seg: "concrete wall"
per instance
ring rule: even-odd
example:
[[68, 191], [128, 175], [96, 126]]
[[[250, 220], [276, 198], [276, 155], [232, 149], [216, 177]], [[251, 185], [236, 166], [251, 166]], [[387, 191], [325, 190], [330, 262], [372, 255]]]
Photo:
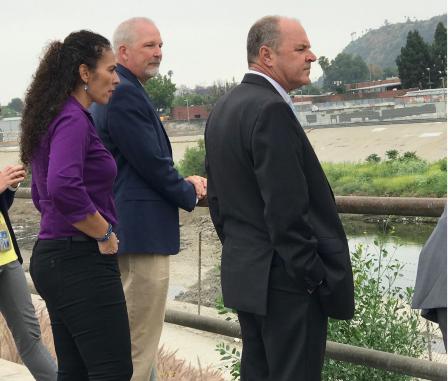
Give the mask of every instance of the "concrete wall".
[[305, 105], [296, 107], [296, 114], [303, 127], [321, 126], [343, 124], [374, 122], [390, 122], [420, 120], [442, 120], [447, 118], [447, 111], [446, 102], [423, 103], [404, 103], [400, 104], [390, 103], [378, 103], [375, 105], [363, 105], [334, 109], [328, 108], [323, 110], [314, 108], [313, 112], [310, 105]]

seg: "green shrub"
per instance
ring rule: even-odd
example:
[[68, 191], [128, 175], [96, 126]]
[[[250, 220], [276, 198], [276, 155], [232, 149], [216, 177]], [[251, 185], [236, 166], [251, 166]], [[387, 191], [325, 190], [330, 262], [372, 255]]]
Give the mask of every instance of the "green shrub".
[[436, 162], [439, 167], [441, 171], [446, 172], [447, 170], [447, 159], [446, 157], [442, 159], [440, 159], [440, 160]]
[[[323, 168], [336, 195], [394, 196], [435, 197], [444, 197], [446, 193], [446, 158], [433, 163], [421, 159], [413, 152], [405, 152], [396, 160], [381, 161], [380, 157], [376, 154], [372, 154], [362, 163], [322, 163]], [[206, 176], [204, 165], [205, 149], [203, 139], [195, 147], [187, 149], [183, 158], [178, 165], [178, 169], [183, 176], [187, 176], [196, 174]], [[396, 157], [396, 150], [390, 150], [385, 153], [389, 158]]]
[[402, 154], [402, 156], [398, 159], [403, 161], [412, 160], [422, 160], [417, 156], [415, 151], [407, 151]]
[[[389, 253], [385, 250], [381, 241], [375, 241], [375, 252], [369, 249], [359, 245], [351, 256], [354, 274], [356, 310], [354, 318], [349, 321], [339, 321], [330, 319], [328, 330], [328, 340], [418, 358], [425, 351], [425, 343], [419, 331], [419, 311], [409, 309], [414, 289], [408, 288], [404, 289], [395, 285], [397, 279], [402, 277], [403, 265]], [[410, 380], [410, 377], [389, 372], [343, 362], [327, 359], [324, 366], [323, 379], [329, 381], [346, 380], [393, 381]]]
[[386, 155], [389, 160], [395, 160], [397, 159], [399, 155], [399, 151], [395, 149], [390, 150], [386, 151]]
[[178, 167], [180, 172], [182, 176], [187, 177], [185, 176], [195, 175], [206, 176], [205, 165], [205, 149], [204, 140], [199, 140], [197, 147], [187, 148], [185, 152], [184, 157], [180, 162]]
[[367, 162], [372, 163], [377, 163], [381, 161], [381, 158], [375, 153], [371, 154], [366, 158], [366, 160]]
[[[410, 308], [413, 290], [409, 288], [404, 289], [395, 285], [396, 281], [402, 276], [404, 266], [383, 248], [383, 240], [375, 240], [375, 246], [376, 250], [372, 251], [369, 247], [358, 246], [351, 255], [355, 287], [355, 317], [349, 321], [329, 320], [328, 331], [328, 340], [351, 345], [379, 350], [416, 358], [420, 357], [425, 349], [425, 343], [419, 331], [419, 312]], [[322, 380], [331, 381], [347, 380], [392, 381], [409, 380], [411, 377], [339, 361], [325, 359]], [[226, 369], [230, 371], [233, 380], [239, 380], [240, 364], [240, 358], [238, 350], [220, 342], [216, 348], [220, 355]], [[386, 224], [383, 231], [387, 231]]]

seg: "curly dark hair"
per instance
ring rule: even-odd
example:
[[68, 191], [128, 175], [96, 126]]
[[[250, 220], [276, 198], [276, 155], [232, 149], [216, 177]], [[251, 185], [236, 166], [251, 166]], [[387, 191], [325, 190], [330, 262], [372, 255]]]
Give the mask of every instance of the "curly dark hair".
[[40, 143], [53, 119], [58, 115], [69, 96], [81, 82], [79, 71], [79, 66], [84, 63], [90, 70], [95, 70], [98, 60], [102, 57], [104, 52], [111, 49], [110, 42], [102, 36], [91, 31], [81, 30], [70, 34], [65, 39], [63, 43], [56, 41], [50, 43], [45, 52], [26, 94], [21, 124], [20, 153], [23, 164], [27, 165], [31, 163], [34, 150]]

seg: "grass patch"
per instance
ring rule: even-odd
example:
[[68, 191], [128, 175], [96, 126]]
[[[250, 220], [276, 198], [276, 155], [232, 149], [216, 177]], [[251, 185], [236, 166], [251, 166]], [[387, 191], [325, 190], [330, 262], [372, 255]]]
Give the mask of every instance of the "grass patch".
[[446, 166], [446, 158], [433, 163], [417, 158], [406, 160], [390, 160], [381, 162], [349, 163], [321, 163], [335, 194], [341, 195], [389, 196], [426, 197], [445, 197], [447, 185]]

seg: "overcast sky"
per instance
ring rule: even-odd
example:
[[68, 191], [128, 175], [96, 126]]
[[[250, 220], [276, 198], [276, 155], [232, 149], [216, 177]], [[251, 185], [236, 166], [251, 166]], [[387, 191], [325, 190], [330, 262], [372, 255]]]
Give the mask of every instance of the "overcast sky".
[[[350, 41], [352, 32], [361, 35], [364, 29], [381, 27], [386, 19], [390, 22], [403, 22], [407, 16], [411, 18], [424, 19], [447, 12], [446, 0], [341, 0], [337, 1], [327, 0], [183, 0], [174, 1], [166, 0], [153, 1], [147, 0], [78, 0], [74, 1], [54, 0], [0, 0], [0, 33], [2, 45], [0, 80], [0, 104], [6, 105], [11, 98], [23, 96], [34, 72], [43, 48], [50, 40], [62, 39], [70, 32], [81, 29], [89, 29], [99, 33], [110, 39], [116, 26], [125, 19], [136, 16], [144, 16], [153, 19], [159, 27], [164, 43], [161, 73], [165, 74], [169, 70], [174, 71], [173, 80], [177, 85], [210, 85], [214, 80], [241, 79], [246, 69], [245, 41], [249, 28], [258, 18], [270, 14], [284, 15], [300, 19], [306, 30], [315, 54], [334, 58]], [[312, 70], [312, 78], [317, 79], [321, 73], [319, 66], [314, 64]]]

